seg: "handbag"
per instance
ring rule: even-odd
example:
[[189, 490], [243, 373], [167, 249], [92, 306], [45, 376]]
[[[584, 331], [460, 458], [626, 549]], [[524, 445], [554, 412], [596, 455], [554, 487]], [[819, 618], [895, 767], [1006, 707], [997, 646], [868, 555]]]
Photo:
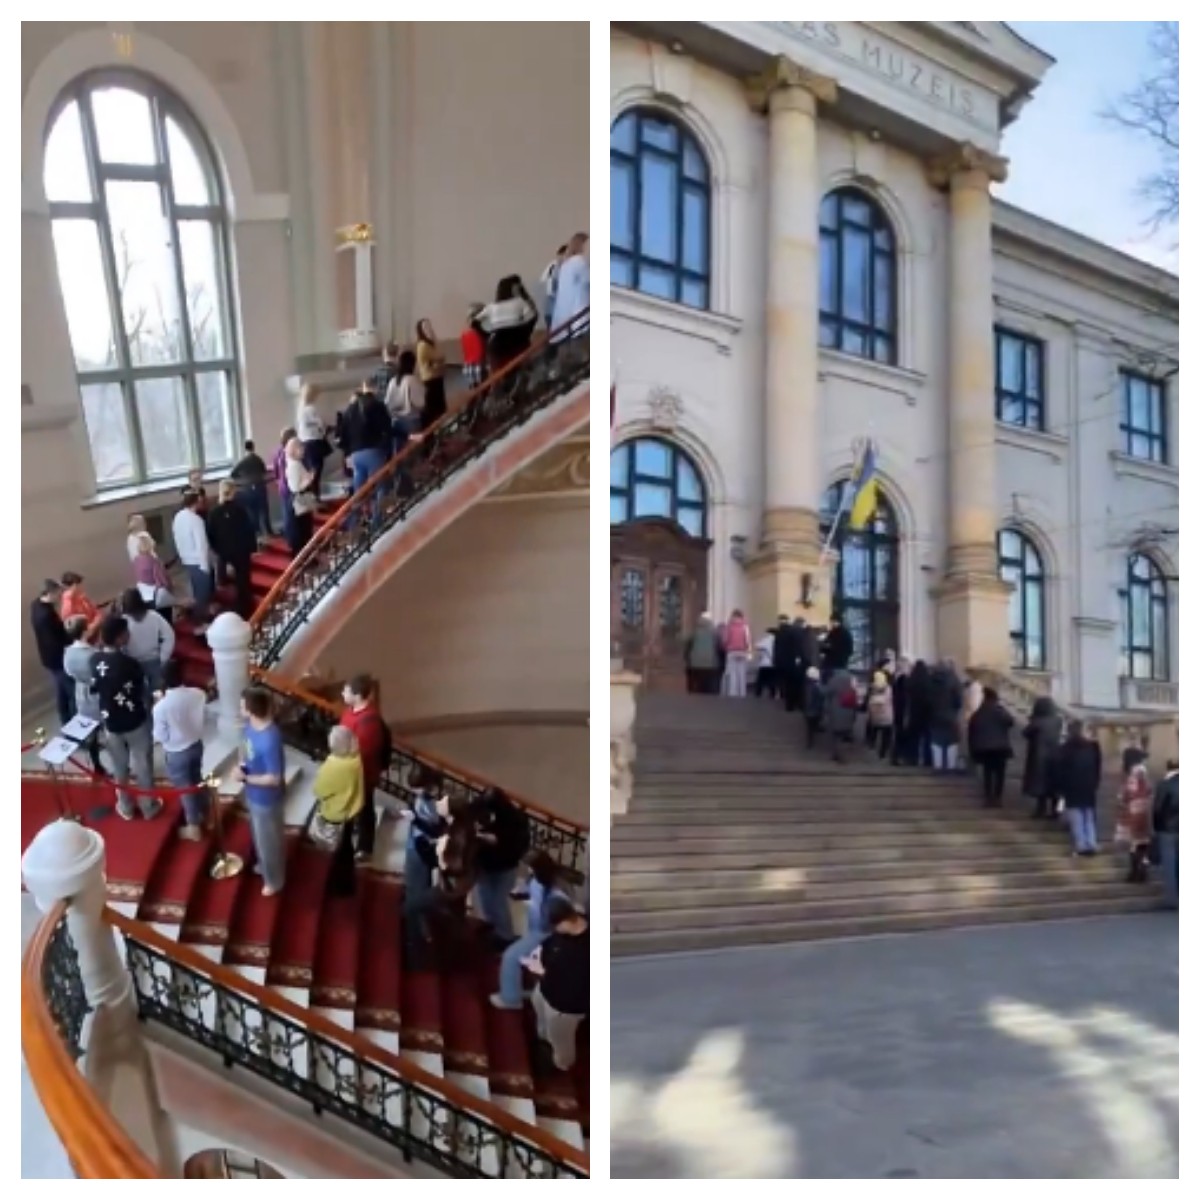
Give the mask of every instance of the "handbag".
[[306, 830], [309, 840], [320, 849], [331, 853], [336, 851], [343, 833], [343, 824], [328, 821], [320, 813], [318, 805], [314, 804], [308, 820]]

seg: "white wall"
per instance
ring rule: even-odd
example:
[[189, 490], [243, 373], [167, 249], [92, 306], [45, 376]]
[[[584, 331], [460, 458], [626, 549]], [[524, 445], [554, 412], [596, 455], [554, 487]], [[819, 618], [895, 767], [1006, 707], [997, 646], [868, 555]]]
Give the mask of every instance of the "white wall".
[[[1047, 551], [1051, 667], [1056, 691], [1068, 701], [1097, 706], [1117, 705], [1117, 597], [1129, 537], [1143, 519], [1176, 528], [1177, 471], [1113, 460], [1118, 438], [1118, 367], [1135, 363], [1137, 351], [1174, 346], [1178, 319], [1169, 301], [1152, 302], [1139, 264], [1128, 263], [1129, 279], [1111, 277], [1115, 256], [1090, 267], [1059, 257], [1064, 236], [1071, 256], [1088, 258], [1095, 248], [1062, 231], [1041, 231], [1059, 250], [1029, 250], [997, 228], [994, 266], [997, 321], [1047, 341], [1048, 436], [997, 432], [996, 508], [999, 521], [1017, 517]], [[613, 356], [619, 376], [617, 441], [651, 433], [674, 440], [691, 453], [708, 483], [710, 499], [710, 606], [723, 613], [749, 602], [748, 582], [729, 552], [735, 536], [757, 545], [763, 512], [765, 247], [767, 155], [765, 118], [752, 113], [739, 78], [620, 33], [612, 37], [611, 117], [637, 105], [664, 104], [688, 125], [707, 151], [712, 174], [713, 310], [704, 313], [614, 288]], [[823, 349], [819, 368], [821, 477], [806, 483], [812, 505], [851, 464], [853, 438], [870, 435], [879, 443], [881, 480], [900, 521], [901, 648], [926, 657], [937, 652], [936, 613], [929, 589], [940, 576], [945, 556], [948, 452], [946, 433], [948, 327], [954, 298], [948, 292], [946, 197], [929, 185], [921, 158], [825, 118], [817, 130], [821, 192], [854, 181], [874, 194], [891, 216], [900, 249], [898, 293], [901, 311], [898, 365], [884, 366]], [[677, 424], [655, 429], [653, 393], [672, 392], [682, 403]], [[1175, 554], [1170, 546], [1162, 564], [1171, 570]], [[1035, 104], [1022, 119], [1038, 120]]]

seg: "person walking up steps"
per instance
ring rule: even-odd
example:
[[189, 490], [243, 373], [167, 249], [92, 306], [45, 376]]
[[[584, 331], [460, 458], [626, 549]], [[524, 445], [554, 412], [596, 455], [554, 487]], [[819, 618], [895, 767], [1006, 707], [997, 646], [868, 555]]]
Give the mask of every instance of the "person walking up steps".
[[1177, 760], [1168, 760], [1165, 775], [1155, 788], [1152, 815], [1153, 831], [1158, 843], [1160, 871], [1164, 887], [1164, 908], [1178, 910], [1179, 822], [1179, 765]]
[[754, 691], [756, 698], [761, 698], [766, 692], [773, 700], [777, 694], [777, 681], [775, 676], [774, 657], [775, 630], [767, 630], [758, 641], [756, 648], [756, 673]]
[[885, 671], [879, 670], [874, 673], [867, 700], [868, 717], [874, 738], [874, 744], [880, 759], [887, 759], [891, 752], [894, 722], [893, 693]]
[[839, 670], [831, 678], [825, 689], [825, 724], [830, 735], [833, 761], [840, 763], [845, 761], [844, 746], [852, 742], [858, 708], [858, 695], [853, 678], [848, 670]]
[[699, 618], [696, 628], [686, 642], [685, 661], [688, 691], [699, 694], [716, 694], [719, 689], [719, 645], [717, 633], [710, 614], [704, 611]]
[[1102, 775], [1102, 759], [1099, 744], [1085, 736], [1082, 721], [1072, 720], [1068, 726], [1067, 738], [1052, 760], [1053, 790], [1063, 798], [1070, 826], [1075, 856], [1094, 856], [1098, 850], [1096, 812]]
[[747, 678], [750, 653], [753, 645], [749, 627], [740, 609], [734, 609], [724, 632], [723, 645], [726, 655], [725, 678], [725, 694], [735, 698], [745, 698], [747, 694]]
[[825, 691], [821, 683], [819, 666], [814, 665], [807, 668], [802, 684], [802, 707], [806, 729], [806, 747], [811, 750], [815, 743], [816, 734], [822, 729], [826, 706]]
[[971, 758], [981, 769], [985, 807], [999, 807], [1002, 802], [1008, 760], [1012, 757], [1011, 732], [1014, 722], [1012, 715], [1003, 706], [995, 689], [986, 686], [982, 691], [981, 703], [968, 722], [967, 741]]
[[285, 753], [282, 733], [274, 721], [273, 701], [270, 692], [252, 685], [242, 693], [242, 713], [244, 720], [244, 757], [239, 773], [245, 785], [245, 798], [250, 817], [257, 872], [263, 879], [262, 895], [267, 898], [281, 892], [285, 882], [286, 854], [284, 814]]
[[[174, 788], [194, 788], [201, 784], [203, 777], [203, 736], [207, 698], [203, 690], [184, 685], [182, 663], [172, 658], [163, 668], [163, 693], [153, 708], [153, 740], [163, 746], [168, 779]], [[209, 817], [209, 797], [207, 791], [193, 791], [184, 792], [182, 799], [185, 823], [179, 835], [187, 840], [200, 841]]]

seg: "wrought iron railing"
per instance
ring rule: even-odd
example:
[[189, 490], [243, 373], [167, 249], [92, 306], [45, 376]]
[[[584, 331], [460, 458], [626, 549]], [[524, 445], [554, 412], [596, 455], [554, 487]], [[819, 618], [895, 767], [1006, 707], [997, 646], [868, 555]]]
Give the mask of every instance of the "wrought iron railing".
[[86, 997], [77, 953], [64, 915], [54, 928], [47, 943], [42, 963], [42, 983], [47, 1000], [50, 1015], [64, 1045], [74, 1061], [83, 1055], [83, 1027], [91, 1009]]
[[470, 393], [419, 439], [414, 439], [341, 506], [268, 593], [252, 618], [251, 660], [258, 668], [269, 669], [279, 661], [286, 644], [357, 561], [370, 552], [381, 536], [403, 520], [466, 465], [560, 397], [588, 379], [590, 371], [590, 310], [585, 310]]
[[502, 1110], [369, 1045], [354, 1047], [350, 1034], [213, 965], [187, 962], [188, 948], [169, 945], [135, 921], [109, 915], [122, 932], [141, 1017], [158, 1022], [220, 1055], [227, 1067], [240, 1066], [276, 1084], [312, 1106], [316, 1112], [334, 1114], [397, 1149], [406, 1161], [421, 1161], [450, 1176], [462, 1178], [587, 1178], [585, 1156], [532, 1126], [518, 1122]]
[[[339, 722], [339, 714], [331, 704], [267, 673], [255, 672], [256, 681], [271, 693], [275, 701], [275, 718], [288, 744], [311, 758], [322, 759], [327, 756], [329, 731]], [[439, 772], [443, 781], [443, 791], [452, 796], [458, 793], [469, 801], [479, 798], [490, 784], [432, 756], [395, 742], [390, 764], [379, 782], [379, 790], [406, 804], [414, 793], [410, 783], [417, 768]], [[517, 800], [529, 820], [532, 847], [545, 850], [567, 873], [581, 881], [587, 870], [588, 831], [526, 801]]]

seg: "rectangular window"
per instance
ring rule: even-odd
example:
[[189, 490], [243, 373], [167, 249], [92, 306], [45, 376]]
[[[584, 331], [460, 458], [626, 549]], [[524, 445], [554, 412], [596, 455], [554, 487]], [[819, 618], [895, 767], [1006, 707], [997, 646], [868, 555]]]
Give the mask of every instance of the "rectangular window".
[[1163, 464], [1167, 463], [1165, 392], [1164, 383], [1131, 371], [1121, 371], [1122, 408], [1121, 418], [1122, 450], [1131, 457]]
[[1005, 424], [1037, 430], [1045, 430], [1044, 399], [1044, 342], [998, 327], [995, 331], [995, 399], [996, 419]]

